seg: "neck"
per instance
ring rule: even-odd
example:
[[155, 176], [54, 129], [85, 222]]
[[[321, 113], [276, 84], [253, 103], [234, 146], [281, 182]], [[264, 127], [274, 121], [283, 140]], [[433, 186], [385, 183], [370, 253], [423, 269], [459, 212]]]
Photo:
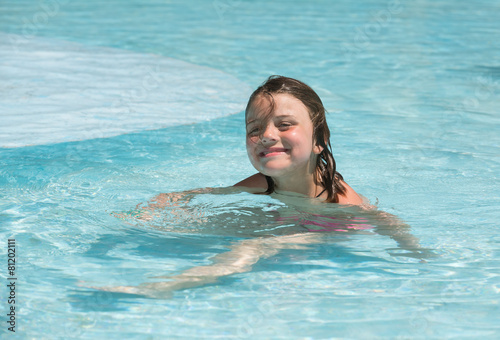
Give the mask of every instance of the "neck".
[[279, 193], [286, 192], [291, 192], [300, 194], [304, 195], [308, 197], [316, 197], [322, 192], [324, 188], [320, 185], [316, 184], [314, 180], [314, 175], [311, 173], [304, 177], [303, 175], [295, 177], [282, 178], [278, 178], [272, 177], [275, 185], [275, 192]]

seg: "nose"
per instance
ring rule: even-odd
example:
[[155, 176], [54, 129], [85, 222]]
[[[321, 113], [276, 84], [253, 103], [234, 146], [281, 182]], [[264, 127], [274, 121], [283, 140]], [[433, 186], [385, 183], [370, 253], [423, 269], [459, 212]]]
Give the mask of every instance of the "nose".
[[271, 124], [269, 124], [265, 129], [261, 136], [261, 142], [264, 144], [272, 144], [276, 142], [278, 138], [277, 132], [275, 127]]

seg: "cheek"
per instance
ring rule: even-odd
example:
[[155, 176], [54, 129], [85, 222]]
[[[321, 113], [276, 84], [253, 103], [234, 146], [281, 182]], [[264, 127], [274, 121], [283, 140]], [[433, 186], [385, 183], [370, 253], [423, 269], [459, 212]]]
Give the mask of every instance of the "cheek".
[[313, 151], [313, 144], [311, 139], [312, 137], [305, 131], [295, 131], [289, 133], [286, 138], [286, 142], [288, 143], [288, 146], [292, 147], [292, 155], [298, 160], [305, 161], [309, 160]]
[[289, 145], [295, 149], [302, 151], [303, 150], [309, 150], [309, 152], [312, 148], [312, 138], [305, 131], [299, 130], [296, 130], [285, 133], [283, 136], [284, 141], [289, 144]]
[[251, 150], [255, 149], [255, 143], [253, 143], [248, 137], [246, 140], [246, 147], [247, 151], [251, 151]]
[[256, 157], [255, 155], [256, 143], [252, 142], [251, 140], [247, 139], [246, 142], [246, 148], [248, 156], [249, 157], [251, 161]]

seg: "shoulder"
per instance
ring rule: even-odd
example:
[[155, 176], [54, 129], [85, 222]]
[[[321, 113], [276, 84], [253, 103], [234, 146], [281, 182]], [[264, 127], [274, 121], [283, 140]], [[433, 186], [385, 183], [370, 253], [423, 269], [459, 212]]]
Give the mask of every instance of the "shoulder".
[[234, 186], [240, 186], [254, 188], [260, 188], [267, 189], [268, 186], [267, 181], [264, 175], [260, 173], [257, 173], [235, 184]]
[[341, 179], [341, 183], [346, 189], [346, 191], [344, 195], [338, 195], [339, 202], [337, 203], [342, 204], [357, 205], [361, 205], [365, 204], [365, 202], [361, 196], [354, 191], [347, 183], [342, 180]]

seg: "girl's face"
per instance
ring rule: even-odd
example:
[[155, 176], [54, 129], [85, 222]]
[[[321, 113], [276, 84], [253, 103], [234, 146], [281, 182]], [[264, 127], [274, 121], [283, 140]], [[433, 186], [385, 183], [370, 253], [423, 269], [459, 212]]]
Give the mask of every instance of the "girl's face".
[[316, 164], [316, 157], [322, 151], [322, 147], [316, 146], [313, 140], [313, 125], [308, 110], [301, 101], [288, 94], [273, 94], [275, 104], [273, 112], [269, 115], [270, 99], [262, 95], [258, 96], [251, 105], [246, 118], [246, 128], [247, 132], [246, 143], [249, 158], [253, 166], [262, 174], [276, 178], [283, 177], [297, 177], [314, 172]]

